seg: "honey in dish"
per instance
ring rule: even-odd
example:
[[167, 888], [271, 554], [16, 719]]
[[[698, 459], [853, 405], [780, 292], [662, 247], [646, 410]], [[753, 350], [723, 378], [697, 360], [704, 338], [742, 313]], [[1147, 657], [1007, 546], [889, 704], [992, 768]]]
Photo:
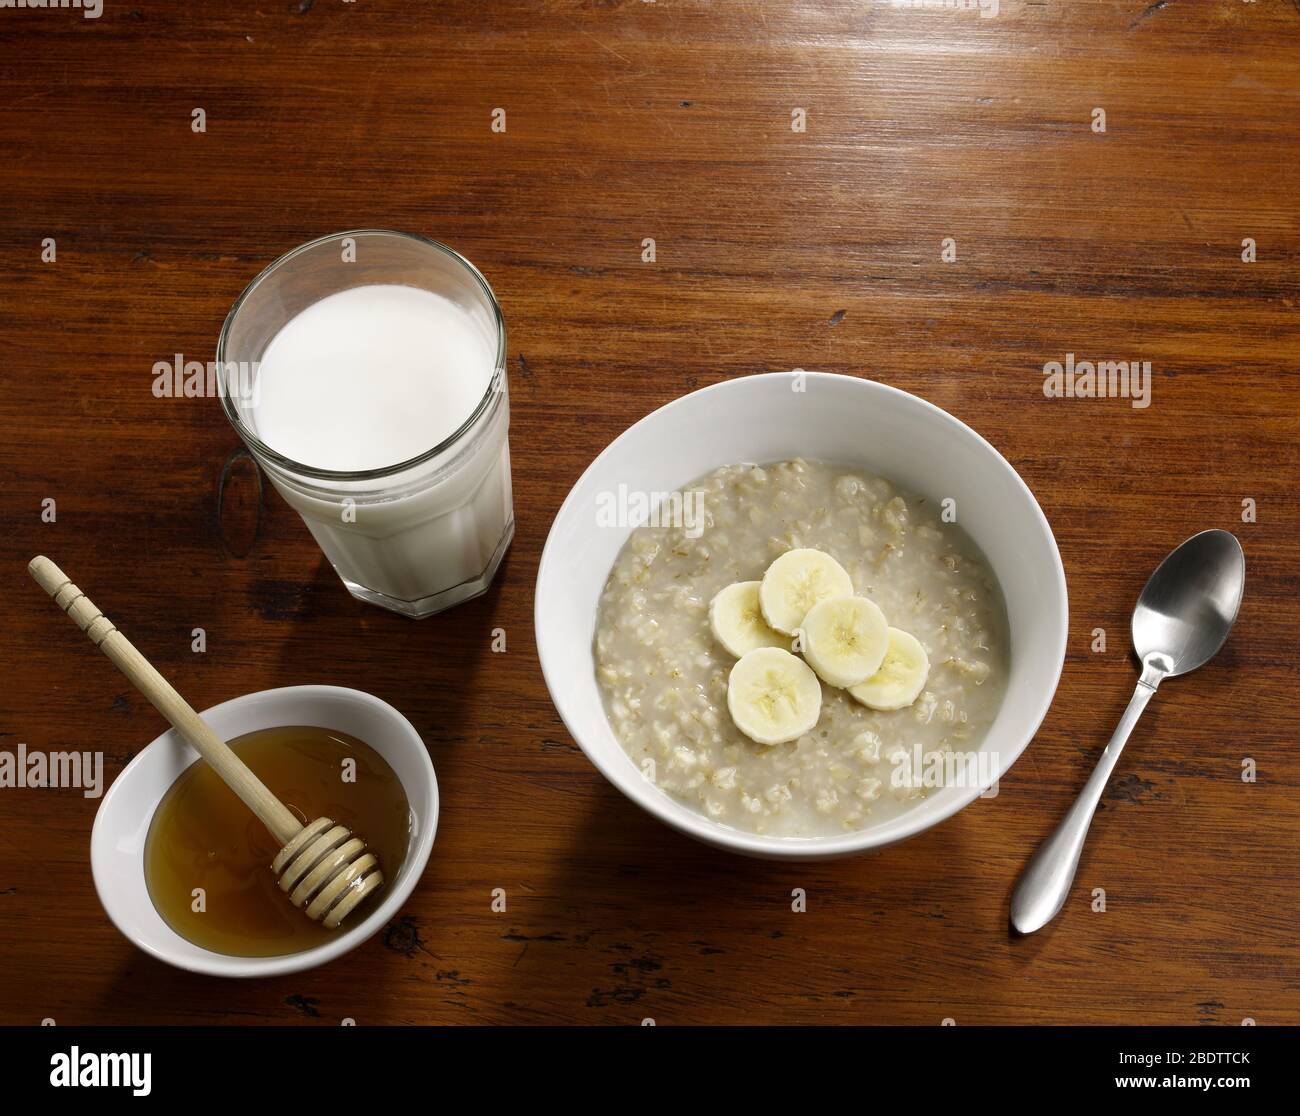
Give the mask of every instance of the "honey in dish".
[[274, 956], [299, 952], [326, 942], [364, 918], [369, 908], [393, 881], [405, 857], [410, 833], [410, 810], [404, 790], [391, 766], [368, 744], [345, 733], [320, 728], [295, 726], [256, 731], [229, 741], [230, 747], [302, 823], [325, 815], [366, 841], [385, 874], [386, 885], [350, 913], [340, 929], [330, 931], [293, 906], [269, 867], [280, 846], [251, 811], [205, 762], [194, 762], [165, 793], [152, 820], [145, 847], [145, 872], [150, 897], [161, 916], [177, 933], [200, 947], [234, 956]]

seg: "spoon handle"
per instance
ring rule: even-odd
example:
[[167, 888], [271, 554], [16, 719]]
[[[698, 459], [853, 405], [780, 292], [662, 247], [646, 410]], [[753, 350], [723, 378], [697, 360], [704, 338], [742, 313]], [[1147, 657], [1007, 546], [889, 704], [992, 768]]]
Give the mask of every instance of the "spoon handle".
[[1081, 793], [1056, 829], [1038, 848], [1023, 871], [1012, 895], [1010, 913], [1012, 926], [1021, 934], [1029, 934], [1039, 929], [1056, 916], [1064, 904], [1074, 878], [1092, 818], [1128, 738], [1158, 685], [1161, 676], [1147, 670], [1140, 681], [1111, 738]]
[[196, 713], [182, 697], [67, 576], [50, 559], [39, 555], [28, 564], [30, 573], [60, 607], [214, 769], [284, 846], [303, 828], [297, 819]]

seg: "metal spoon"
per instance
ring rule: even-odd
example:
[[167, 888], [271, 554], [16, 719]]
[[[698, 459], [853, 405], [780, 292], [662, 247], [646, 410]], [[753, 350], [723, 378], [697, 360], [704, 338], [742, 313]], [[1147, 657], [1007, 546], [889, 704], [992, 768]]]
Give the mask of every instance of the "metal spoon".
[[1092, 817], [1129, 736], [1162, 679], [1188, 673], [1211, 659], [1224, 643], [1237, 615], [1244, 589], [1245, 561], [1239, 542], [1230, 532], [1209, 529], [1188, 539], [1167, 556], [1148, 581], [1139, 598], [1132, 619], [1132, 639], [1143, 669], [1136, 690], [1081, 794], [1055, 831], [1045, 840], [1027, 864], [1012, 895], [1010, 913], [1012, 926], [1022, 934], [1033, 933], [1054, 918], [1066, 901]]

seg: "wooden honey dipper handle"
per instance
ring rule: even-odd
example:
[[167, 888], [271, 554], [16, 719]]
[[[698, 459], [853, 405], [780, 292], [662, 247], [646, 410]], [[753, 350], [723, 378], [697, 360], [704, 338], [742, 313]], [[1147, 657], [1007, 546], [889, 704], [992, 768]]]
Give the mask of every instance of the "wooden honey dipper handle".
[[282, 846], [287, 844], [304, 828], [300, 822], [233, 752], [151, 664], [52, 561], [41, 555], [29, 562], [29, 572], [55, 602], [102, 651], [258, 817]]

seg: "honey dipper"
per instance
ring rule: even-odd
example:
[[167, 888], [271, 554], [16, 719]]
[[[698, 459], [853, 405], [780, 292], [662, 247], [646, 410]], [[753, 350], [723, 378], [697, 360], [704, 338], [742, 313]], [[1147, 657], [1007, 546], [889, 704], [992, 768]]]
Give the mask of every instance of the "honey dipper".
[[178, 693], [50, 559], [40, 555], [29, 562], [29, 571], [39, 584], [200, 755], [264, 824], [282, 847], [270, 866], [292, 903], [332, 930], [368, 895], [382, 887], [383, 875], [377, 858], [348, 829], [323, 816], [304, 826], [233, 752]]

